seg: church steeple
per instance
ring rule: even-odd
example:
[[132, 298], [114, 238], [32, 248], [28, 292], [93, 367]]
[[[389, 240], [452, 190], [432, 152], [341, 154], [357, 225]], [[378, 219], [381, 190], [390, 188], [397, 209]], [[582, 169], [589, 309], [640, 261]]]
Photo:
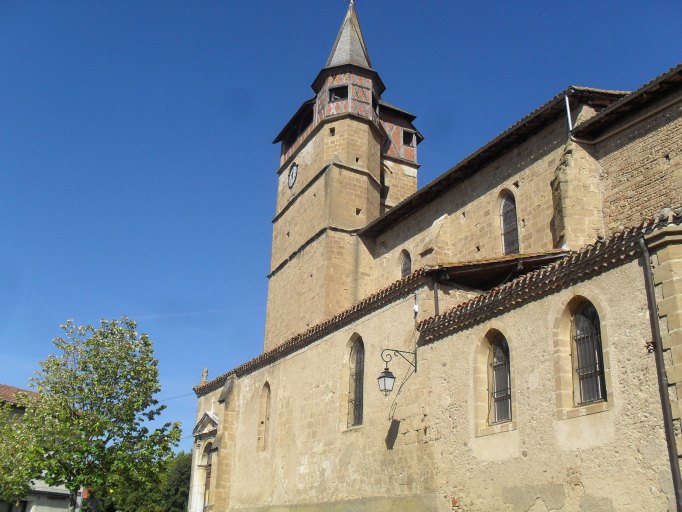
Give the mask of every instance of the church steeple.
[[290, 337], [342, 311], [366, 295], [359, 276], [369, 276], [367, 252], [369, 248], [357, 233], [363, 227], [417, 189], [417, 145], [422, 138], [412, 123], [414, 116], [383, 101], [384, 84], [372, 66], [353, 2], [351, 1], [325, 65], [312, 83], [313, 97], [304, 102], [273, 141], [281, 144], [276, 211], [273, 221], [272, 259], [270, 267], [265, 349], [274, 348]]
[[327, 68], [351, 64], [368, 69], [372, 69], [371, 61], [366, 46], [355, 9], [353, 0], [351, 0], [345, 17], [337, 36], [325, 66]]

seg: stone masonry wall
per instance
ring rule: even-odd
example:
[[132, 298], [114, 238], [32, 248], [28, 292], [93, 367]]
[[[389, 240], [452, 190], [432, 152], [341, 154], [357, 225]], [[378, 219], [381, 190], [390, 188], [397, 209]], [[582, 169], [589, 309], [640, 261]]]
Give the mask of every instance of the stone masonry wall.
[[[304, 512], [352, 510], [434, 510], [501, 511], [554, 510], [646, 511], [667, 509], [672, 494], [653, 357], [644, 348], [650, 332], [640, 264], [637, 260], [418, 349], [418, 372], [410, 375], [409, 365], [397, 357], [389, 365], [398, 378], [393, 394], [385, 398], [376, 387], [376, 377], [383, 368], [380, 350], [389, 347], [412, 351], [416, 340], [413, 295], [363, 318], [299, 352], [239, 379], [234, 432], [236, 437], [229, 510]], [[557, 339], [567, 334], [555, 326], [576, 295], [591, 300], [599, 312], [608, 377], [608, 402], [598, 408], [576, 407], [573, 414], [558, 414], [556, 401], [555, 356]], [[491, 328], [502, 332], [508, 339], [512, 371], [512, 422], [505, 429], [480, 430], [475, 405], [482, 391], [476, 386], [481, 344]], [[360, 427], [347, 427], [349, 349], [359, 335], [365, 346], [364, 420]], [[259, 393], [266, 381], [272, 390], [271, 441], [264, 452], [256, 451]], [[416, 293], [419, 304], [432, 293], [425, 289]], [[409, 377], [398, 393], [406, 373]]]
[[[606, 227], [610, 231], [615, 231], [621, 226], [631, 226], [649, 218], [662, 208], [676, 206], [682, 203], [682, 104], [678, 103], [606, 139], [597, 146], [604, 188], [604, 210]], [[670, 101], [670, 97], [648, 108], [644, 113], [652, 112], [662, 103]], [[682, 102], [682, 95], [677, 98]], [[644, 115], [638, 112], [637, 117]]]
[[[268, 285], [268, 300], [266, 314], [265, 351], [270, 350], [296, 333], [303, 332], [308, 326], [316, 324], [326, 314], [324, 278], [327, 274], [327, 264], [324, 240], [318, 239], [318, 243], [309, 245], [278, 272], [270, 277]], [[300, 300], [303, 296], [307, 300]]]
[[300, 177], [290, 191], [286, 180], [286, 168], [281, 169], [277, 213], [274, 223], [271, 267], [266, 318], [265, 349], [271, 349], [291, 337], [347, 308], [363, 296], [359, 286], [360, 260], [358, 242], [350, 232], [367, 224], [380, 215], [380, 139], [375, 127], [371, 123], [350, 117], [327, 121], [293, 159], [299, 166]]
[[545, 129], [439, 197], [377, 238], [377, 245], [374, 284], [375, 289], [379, 289], [392, 281], [399, 270], [399, 254], [404, 249], [410, 253], [414, 268], [439, 262], [467, 261], [502, 255], [499, 212], [501, 192], [507, 190], [513, 193], [516, 200], [521, 252], [549, 251], [555, 248], [550, 226], [553, 210], [551, 183], [562, 156], [567, 137], [565, 120], [558, 120]]
[[417, 191], [417, 176], [418, 172], [416, 167], [401, 161], [384, 158], [382, 162], [382, 172], [384, 188], [382, 206], [382, 213], [391, 208]]
[[678, 228], [668, 227], [649, 240], [650, 250], [652, 254], [653, 272], [660, 327], [666, 367], [666, 374], [678, 455], [682, 455], [682, 291], [682, 231]]

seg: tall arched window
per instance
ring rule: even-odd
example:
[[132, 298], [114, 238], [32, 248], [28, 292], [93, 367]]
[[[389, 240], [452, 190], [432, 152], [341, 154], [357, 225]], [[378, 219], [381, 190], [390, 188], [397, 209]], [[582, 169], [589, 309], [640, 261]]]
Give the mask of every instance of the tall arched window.
[[349, 427], [361, 425], [363, 421], [363, 393], [364, 371], [364, 345], [361, 338], [358, 338], [353, 344], [351, 348], [349, 367], [350, 372], [349, 385], [348, 418], [347, 425]]
[[210, 487], [212, 468], [212, 461], [213, 449], [211, 444], [208, 444], [205, 448], [202, 457], [202, 464], [204, 468], [204, 483], [203, 504], [203, 508], [205, 508], [209, 505], [210, 491]]
[[576, 399], [579, 397], [578, 405], [587, 403], [606, 400], [607, 396], [604, 373], [603, 355], [601, 341], [601, 333], [599, 316], [593, 304], [587, 300], [578, 305], [572, 318], [571, 333], [572, 340], [573, 364], [575, 372], [576, 386], [574, 386]]
[[408, 276], [412, 271], [412, 266], [410, 254], [404, 249], [401, 254], [402, 255], [401, 262], [401, 278]]
[[257, 449], [259, 451], [265, 451], [267, 447], [270, 427], [270, 401], [271, 393], [269, 383], [266, 382], [261, 391], [259, 403], [259, 422], [258, 426]]
[[511, 380], [509, 350], [507, 340], [501, 333], [497, 333], [491, 342], [489, 357], [489, 402], [490, 406], [489, 415], [489, 424], [493, 424], [510, 421], [512, 418], [511, 401]]
[[500, 219], [503, 254], [514, 254], [519, 253], [519, 239], [517, 217], [515, 198], [510, 192], [505, 192], [501, 199], [500, 208]]

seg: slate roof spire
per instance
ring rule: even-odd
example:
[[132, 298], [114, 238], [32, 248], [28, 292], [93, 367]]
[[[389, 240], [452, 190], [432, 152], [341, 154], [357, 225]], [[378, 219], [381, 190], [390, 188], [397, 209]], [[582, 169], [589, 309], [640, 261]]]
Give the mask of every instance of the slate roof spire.
[[339, 31], [325, 66], [327, 68], [351, 64], [368, 69], [372, 69], [371, 62], [359, 23], [355, 8], [354, 1], [350, 0], [346, 15]]

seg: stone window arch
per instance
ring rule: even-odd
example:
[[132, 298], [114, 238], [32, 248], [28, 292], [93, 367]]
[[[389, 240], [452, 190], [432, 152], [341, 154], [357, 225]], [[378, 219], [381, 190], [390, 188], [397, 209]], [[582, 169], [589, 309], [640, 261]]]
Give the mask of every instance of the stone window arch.
[[207, 443], [202, 452], [200, 468], [203, 469], [203, 480], [202, 485], [203, 489], [202, 498], [203, 503], [202, 510], [207, 508], [210, 503], [210, 494], [212, 474], [213, 458], [213, 447], [212, 443]]
[[500, 225], [503, 255], [520, 253], [520, 247], [518, 225], [516, 202], [514, 195], [509, 190], [504, 190], [500, 198]]
[[572, 361], [574, 372], [574, 402], [578, 405], [594, 402], [607, 400], [607, 391], [604, 376], [604, 369], [600, 321], [599, 316], [594, 306], [590, 301], [584, 300], [577, 305], [572, 317], [571, 328]]
[[488, 423], [489, 425], [511, 421], [512, 417], [511, 396], [511, 372], [509, 350], [508, 344], [504, 335], [498, 331], [495, 333], [490, 341], [490, 346], [488, 356], [488, 392], [489, 402]]
[[595, 296], [588, 299], [585, 295], [579, 294], [570, 299], [555, 322], [554, 335], [554, 365], [556, 388], [557, 418], [563, 419], [609, 410], [613, 405], [609, 392], [612, 388], [608, 346], [608, 335], [604, 309]]
[[364, 345], [361, 337], [357, 337], [352, 343], [350, 352], [349, 363], [349, 384], [348, 403], [347, 426], [350, 427], [362, 425], [363, 421], [364, 370], [364, 362], [365, 354]]
[[270, 427], [271, 392], [270, 385], [266, 381], [261, 390], [259, 401], [259, 417], [257, 441], [257, 451], [265, 451], [268, 447], [268, 443]]
[[515, 394], [512, 362], [513, 356], [507, 337], [503, 332], [507, 329], [501, 324], [494, 322], [493, 327], [489, 327], [475, 350], [474, 359], [474, 413], [475, 435], [480, 436], [515, 430], [517, 425], [513, 415], [513, 407]]
[[404, 278], [409, 275], [412, 271], [412, 262], [410, 254], [406, 249], [401, 252], [401, 278]]

